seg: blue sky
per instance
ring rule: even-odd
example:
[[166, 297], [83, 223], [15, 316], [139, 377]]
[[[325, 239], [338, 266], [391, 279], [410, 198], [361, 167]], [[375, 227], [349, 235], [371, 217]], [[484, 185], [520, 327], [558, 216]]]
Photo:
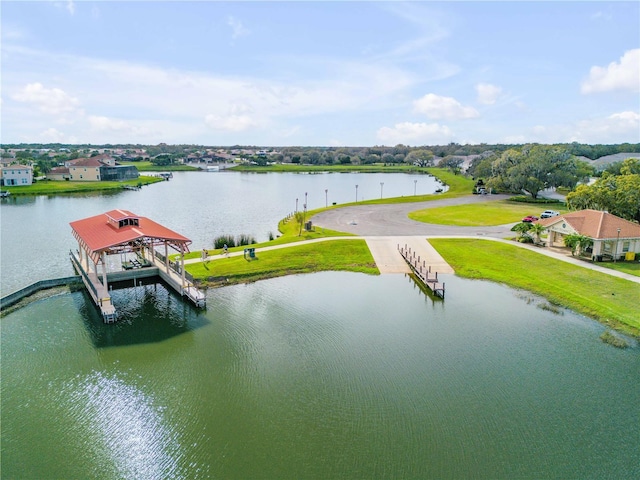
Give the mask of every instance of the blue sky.
[[640, 142], [640, 2], [325, 2], [110, 1], [1, 1], [1, 142], [10, 143], [28, 142], [240, 145], [284, 146], [288, 145], [347, 146], [494, 143], [560, 142], [607, 143]]

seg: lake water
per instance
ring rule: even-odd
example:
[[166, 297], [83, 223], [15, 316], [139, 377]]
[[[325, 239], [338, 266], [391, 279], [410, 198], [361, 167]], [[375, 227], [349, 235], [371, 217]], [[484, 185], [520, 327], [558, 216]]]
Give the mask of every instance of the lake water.
[[356, 185], [358, 185], [358, 201], [380, 197], [382, 181], [382, 194], [385, 198], [433, 193], [441, 185], [433, 176], [412, 174], [328, 173], [313, 174], [271, 173], [262, 174], [225, 172], [212, 173], [198, 172], [176, 172], [171, 181], [143, 187], [140, 191], [129, 191], [107, 194], [102, 193], [64, 196], [11, 197], [0, 201], [1, 234], [1, 261], [0, 291], [5, 295], [38, 280], [73, 275], [67, 252], [78, 247], [71, 233], [69, 222], [100, 214], [113, 209], [129, 210], [141, 216], [146, 216], [186, 236], [193, 241], [191, 249], [213, 248], [213, 238], [225, 234], [237, 235], [246, 234], [254, 236], [257, 241], [267, 241], [270, 233], [277, 235], [278, 222], [297, 209], [303, 210], [306, 197], [308, 211], [333, 203], [342, 204], [356, 201]]
[[[33, 302], [1, 319], [1, 461], [3, 478], [174, 478], [178, 479], [317, 478], [640, 478], [640, 348], [618, 350], [597, 339], [604, 327], [573, 312], [552, 313], [539, 307], [545, 303], [537, 297], [487, 282], [447, 277], [447, 298], [443, 301], [425, 294], [409, 276], [322, 272], [209, 290], [206, 310], [197, 310], [160, 284], [113, 291], [121, 322], [106, 326], [85, 292], [60, 293]], [[40, 199], [20, 205], [2, 205], [2, 274], [5, 270], [6, 219], [23, 217], [27, 222], [16, 229], [38, 232], [33, 223], [67, 223], [43, 242], [65, 244], [70, 236], [68, 221], [122, 207], [162, 222], [200, 243], [196, 220], [189, 224], [169, 205], [178, 187], [183, 177], [192, 195], [204, 198], [200, 206], [213, 213], [214, 192], [194, 190], [193, 186], [215, 174], [187, 174], [168, 183], [118, 195]], [[295, 190], [291, 188], [273, 222], [295, 208]], [[225, 221], [220, 232], [249, 232], [241, 219]], [[271, 211], [270, 200], [252, 210], [239, 193], [235, 197], [249, 212]], [[144, 205], [140, 199], [158, 187], [157, 206]], [[319, 176], [293, 176], [291, 183], [313, 181]], [[229, 201], [228, 211], [241, 218], [243, 211]], [[255, 176], [248, 183], [272, 182], [270, 176]], [[255, 232], [276, 228], [268, 220]], [[256, 184], [253, 191], [269, 191], [270, 187]], [[313, 190], [304, 183], [301, 196]], [[24, 284], [32, 282], [27, 269]]]

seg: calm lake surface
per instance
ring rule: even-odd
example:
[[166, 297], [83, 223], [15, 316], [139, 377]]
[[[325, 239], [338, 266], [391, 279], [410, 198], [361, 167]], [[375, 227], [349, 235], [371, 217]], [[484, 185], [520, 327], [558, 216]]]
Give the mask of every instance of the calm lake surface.
[[[106, 326], [85, 292], [55, 294], [36, 301], [1, 318], [1, 461], [3, 478], [199, 479], [204, 478], [357, 478], [640, 478], [640, 348], [618, 350], [599, 341], [603, 326], [573, 312], [553, 313], [540, 308], [544, 300], [491, 283], [448, 276], [445, 302], [425, 294], [409, 276], [324, 272], [280, 278], [208, 291], [207, 310], [197, 310], [160, 284], [113, 291], [121, 322]], [[24, 251], [31, 234], [52, 229], [34, 244], [51, 277], [71, 274], [66, 252], [75, 246], [67, 222], [122, 207], [154, 219], [192, 238], [196, 249], [220, 233], [253, 233], [264, 236], [309, 192], [309, 209], [324, 205], [324, 186], [312, 197], [311, 183], [334, 175], [280, 176], [223, 174], [183, 174], [164, 184], [111, 196], [44, 198], [2, 205], [2, 282], [6, 281], [8, 249]], [[220, 186], [223, 181], [254, 184], [252, 191], [273, 192], [256, 199], [255, 209], [241, 192], [234, 195]], [[39, 269], [26, 268], [18, 287], [39, 279]], [[278, 194], [263, 183], [283, 182], [290, 191]], [[177, 203], [195, 214], [208, 212], [190, 223]], [[10, 218], [20, 233], [6, 233]], [[220, 202], [233, 219], [218, 215]], [[413, 180], [408, 176], [408, 194], [413, 194]], [[384, 192], [392, 181], [384, 175]], [[207, 189], [195, 189], [201, 180]], [[64, 260], [47, 260], [59, 254]]]
[[382, 181], [382, 193], [385, 198], [433, 193], [441, 185], [433, 176], [412, 174], [326, 173], [319, 174], [207, 172], [175, 172], [172, 180], [144, 187], [139, 191], [125, 191], [113, 194], [102, 193], [65, 196], [14, 197], [0, 201], [1, 237], [1, 260], [0, 292], [5, 295], [36, 281], [74, 275], [67, 252], [78, 247], [71, 233], [70, 222], [103, 213], [113, 209], [124, 209], [152, 219], [192, 239], [191, 251], [213, 247], [213, 238], [225, 234], [237, 235], [246, 234], [254, 236], [258, 242], [268, 240], [269, 233], [278, 234], [277, 223], [298, 208], [302, 212], [306, 194], [307, 210], [323, 207], [327, 204], [356, 202], [356, 185], [358, 185], [358, 201], [380, 197]]

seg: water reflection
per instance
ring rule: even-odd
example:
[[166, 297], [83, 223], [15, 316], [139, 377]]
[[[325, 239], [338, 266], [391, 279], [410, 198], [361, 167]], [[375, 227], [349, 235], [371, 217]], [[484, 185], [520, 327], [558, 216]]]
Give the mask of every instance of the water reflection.
[[141, 389], [115, 374], [106, 374], [95, 370], [86, 376], [77, 377], [70, 382], [60, 387], [59, 399], [70, 407], [77, 427], [82, 430], [85, 447], [89, 451], [100, 452], [101, 462], [94, 464], [96, 478], [103, 477], [107, 471], [109, 477], [120, 478], [155, 479], [166, 478], [186, 478], [183, 458], [185, 454], [180, 444], [179, 435], [171, 425], [163, 419], [162, 409], [154, 405], [153, 397], [146, 395]]
[[112, 298], [119, 316], [117, 324], [104, 324], [101, 315], [86, 292], [76, 296], [78, 307], [86, 328], [95, 347], [100, 348], [160, 342], [202, 327], [209, 323], [205, 313], [186, 301], [162, 283], [146, 283], [140, 286], [111, 291]]
[[2, 197], [0, 201], [0, 205], [9, 205], [18, 206], [34, 204], [37, 197], [33, 196], [10, 196], [8, 197]]

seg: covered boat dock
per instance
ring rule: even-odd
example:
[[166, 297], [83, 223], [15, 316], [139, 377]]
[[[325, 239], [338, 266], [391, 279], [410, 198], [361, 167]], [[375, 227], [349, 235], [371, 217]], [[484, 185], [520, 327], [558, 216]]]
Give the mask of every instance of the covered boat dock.
[[[99, 308], [106, 323], [111, 323], [117, 321], [117, 313], [111, 299], [109, 283], [128, 281], [144, 278], [158, 276], [184, 297], [185, 296], [198, 307], [205, 307], [207, 298], [187, 277], [184, 267], [184, 254], [189, 252], [191, 240], [145, 217], [141, 217], [129, 211], [118, 209], [70, 223], [74, 237], [78, 242], [77, 252], [70, 251], [70, 257], [75, 269], [80, 274], [87, 289], [94, 302]], [[175, 262], [169, 260], [169, 248], [180, 253]]]

